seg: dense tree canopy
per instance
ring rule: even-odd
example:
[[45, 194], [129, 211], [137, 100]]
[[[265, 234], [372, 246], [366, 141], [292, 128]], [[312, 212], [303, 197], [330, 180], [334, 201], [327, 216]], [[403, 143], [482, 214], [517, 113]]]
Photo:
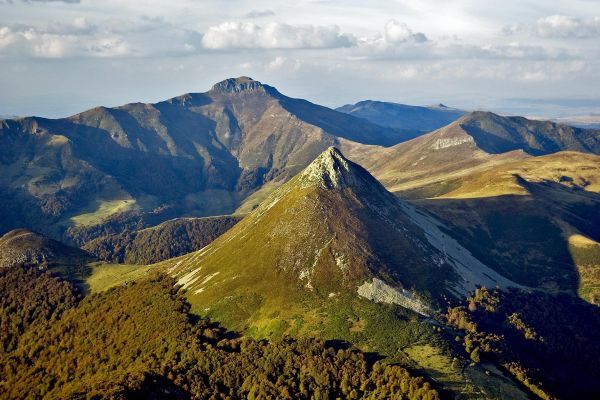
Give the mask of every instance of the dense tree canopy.
[[10, 268], [0, 268], [0, 356], [17, 348], [19, 338], [30, 326], [39, 329], [58, 320], [64, 311], [74, 307], [77, 301], [77, 292], [70, 284], [53, 276], [47, 271], [38, 270], [37, 267], [27, 267], [19, 265]]
[[[8, 295], [2, 304], [2, 315], [9, 316], [9, 320], [2, 320], [4, 350], [0, 357], [0, 397], [20, 399], [31, 398], [67, 399], [72, 398], [119, 398], [280, 399], [439, 399], [438, 393], [422, 378], [413, 377], [400, 366], [369, 362], [364, 354], [354, 349], [337, 349], [323, 341], [311, 339], [293, 340], [288, 338], [275, 342], [259, 341], [234, 335], [202, 319], [189, 315], [189, 307], [171, 278], [159, 276], [86, 297], [78, 303], [75, 293], [66, 283], [34, 269], [11, 268], [3, 271], [0, 277], [3, 293]], [[44, 292], [50, 286], [50, 291], [39, 303], [42, 309], [34, 311], [38, 292]], [[18, 306], [34, 317], [23, 318], [14, 312], [16, 302], [20, 302]], [[22, 293], [27, 285], [29, 294]]]
[[198, 250], [212, 242], [242, 218], [238, 216], [221, 216], [217, 217], [195, 218], [186, 218], [170, 220], [153, 227], [139, 230], [127, 230], [114, 234], [103, 235], [86, 243], [83, 248], [103, 260], [113, 262], [133, 264], [147, 264], [154, 263]]
[[466, 305], [449, 309], [447, 314], [448, 322], [463, 331], [464, 335], [461, 339], [472, 360], [478, 362], [485, 357], [498, 362], [539, 397], [546, 399], [600, 399], [600, 344], [597, 336], [600, 331], [600, 311], [594, 306], [568, 295], [551, 295], [546, 293], [518, 291], [505, 292], [480, 288], [468, 300]]

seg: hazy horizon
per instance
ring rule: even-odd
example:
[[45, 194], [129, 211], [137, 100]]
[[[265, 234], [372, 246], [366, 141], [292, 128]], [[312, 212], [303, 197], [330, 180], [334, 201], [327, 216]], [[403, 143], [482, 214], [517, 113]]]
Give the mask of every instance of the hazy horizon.
[[115, 1], [64, 0], [0, 0], [0, 88], [0, 115], [64, 117], [95, 106], [116, 106], [132, 102], [155, 102], [189, 92], [204, 92], [221, 79], [245, 75], [277, 87], [282, 93], [332, 107], [369, 99], [416, 105], [442, 104], [467, 110], [484, 109], [501, 113], [554, 118], [600, 112], [600, 97], [589, 88], [600, 87], [600, 3], [588, 0], [544, 2], [539, 0], [502, 2], [502, 8], [474, 1], [369, 2], [368, 6], [356, 1], [203, 1], [185, 0], [174, 2], [151, 0], [142, 6]]

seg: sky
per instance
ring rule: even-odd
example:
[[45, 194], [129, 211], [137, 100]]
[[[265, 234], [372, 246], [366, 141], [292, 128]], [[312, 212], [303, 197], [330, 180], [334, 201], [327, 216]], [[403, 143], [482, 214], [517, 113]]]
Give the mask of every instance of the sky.
[[278, 88], [282, 93], [332, 107], [369, 99], [419, 105], [440, 104], [471, 110], [482, 109], [529, 116], [558, 117], [600, 113], [600, 0], [424, 0], [283, 0], [277, 1], [205, 0], [0, 0], [0, 115], [63, 117], [100, 105], [115, 106], [131, 102], [155, 102], [188, 92], [204, 92], [217, 82], [229, 77], [248, 76]]

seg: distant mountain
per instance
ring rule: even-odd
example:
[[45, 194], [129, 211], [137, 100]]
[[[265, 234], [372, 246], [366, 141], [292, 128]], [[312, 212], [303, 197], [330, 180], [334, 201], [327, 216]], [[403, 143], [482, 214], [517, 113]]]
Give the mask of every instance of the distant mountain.
[[535, 121], [520, 117], [504, 117], [488, 112], [472, 112], [456, 122], [473, 138], [478, 147], [487, 152], [496, 154], [519, 149], [533, 155], [548, 154], [563, 150], [586, 152], [600, 154], [600, 131], [570, 127], [549, 121]]
[[235, 210], [247, 196], [269, 181], [284, 181], [298, 172], [327, 147], [342, 140], [388, 146], [413, 137], [406, 131], [378, 126], [368, 121], [281, 94], [274, 88], [245, 77], [218, 82], [207, 93], [191, 93], [154, 104], [135, 103], [113, 108], [98, 107], [67, 118], [53, 120], [34, 117], [0, 121], [0, 205], [3, 210], [0, 232], [16, 227], [35, 227], [56, 236], [70, 226], [86, 226], [98, 224], [111, 215], [136, 211], [150, 211], [158, 207], [176, 204], [176, 215], [209, 215], [228, 214]]
[[118, 234], [110, 234], [99, 237], [86, 243], [82, 248], [93, 254], [105, 261], [132, 264], [150, 264], [189, 253], [203, 248], [229, 229], [243, 217], [239, 216], [217, 216], [215, 217], [193, 218], [180, 218], [164, 222], [159, 225], [139, 230], [125, 231]]
[[[362, 164], [389, 189], [393, 191], [420, 190], [415, 196], [430, 197], [448, 189], [441, 182], [462, 176], [500, 164], [537, 155], [548, 154], [564, 150], [568, 150], [600, 154], [600, 131], [575, 128], [546, 121], [534, 121], [519, 117], [504, 117], [488, 112], [473, 112], [442, 128], [404, 143], [385, 149], [378, 147], [358, 147], [351, 144], [344, 148], [352, 159]], [[422, 191], [424, 186], [428, 186], [428, 192]], [[439, 187], [432, 185], [437, 182]]]
[[424, 132], [435, 130], [449, 124], [464, 115], [465, 111], [460, 110], [448, 107], [442, 104], [431, 106], [414, 106], [389, 102], [385, 102], [369, 100], [365, 100], [354, 104], [343, 105], [335, 110], [368, 120], [379, 125], [395, 128], [414, 130]]
[[[397, 199], [364, 169], [348, 160], [335, 149], [330, 147], [302, 172], [274, 192], [257, 208], [227, 232], [202, 250], [161, 263], [157, 266], [175, 276], [186, 291], [193, 309], [233, 328], [246, 328], [270, 337], [273, 329], [280, 333], [291, 329], [306, 334], [322, 328], [330, 335], [335, 324], [338, 337], [375, 345], [375, 329], [390, 329], [397, 322], [390, 322], [389, 326], [377, 328], [372, 316], [373, 308], [381, 303], [412, 310], [419, 314], [429, 315], [448, 298], [460, 298], [478, 285], [497, 287], [518, 286], [481, 263], [443, 231], [442, 225], [428, 215]], [[356, 318], [364, 320], [354, 329], [348, 322]]]
[[586, 115], [582, 115], [567, 117], [563, 117], [554, 119], [555, 122], [576, 127], [590, 129], [600, 129], [600, 114], [595, 113], [595, 114]]

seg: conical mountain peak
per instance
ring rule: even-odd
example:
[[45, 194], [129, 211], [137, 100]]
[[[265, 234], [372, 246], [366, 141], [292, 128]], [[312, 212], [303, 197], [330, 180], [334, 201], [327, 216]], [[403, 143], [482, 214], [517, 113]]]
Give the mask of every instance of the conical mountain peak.
[[338, 149], [332, 146], [323, 151], [299, 176], [299, 180], [303, 186], [307, 186], [318, 185], [326, 189], [340, 189], [374, 184], [379, 186], [377, 181], [363, 168], [344, 157]]

